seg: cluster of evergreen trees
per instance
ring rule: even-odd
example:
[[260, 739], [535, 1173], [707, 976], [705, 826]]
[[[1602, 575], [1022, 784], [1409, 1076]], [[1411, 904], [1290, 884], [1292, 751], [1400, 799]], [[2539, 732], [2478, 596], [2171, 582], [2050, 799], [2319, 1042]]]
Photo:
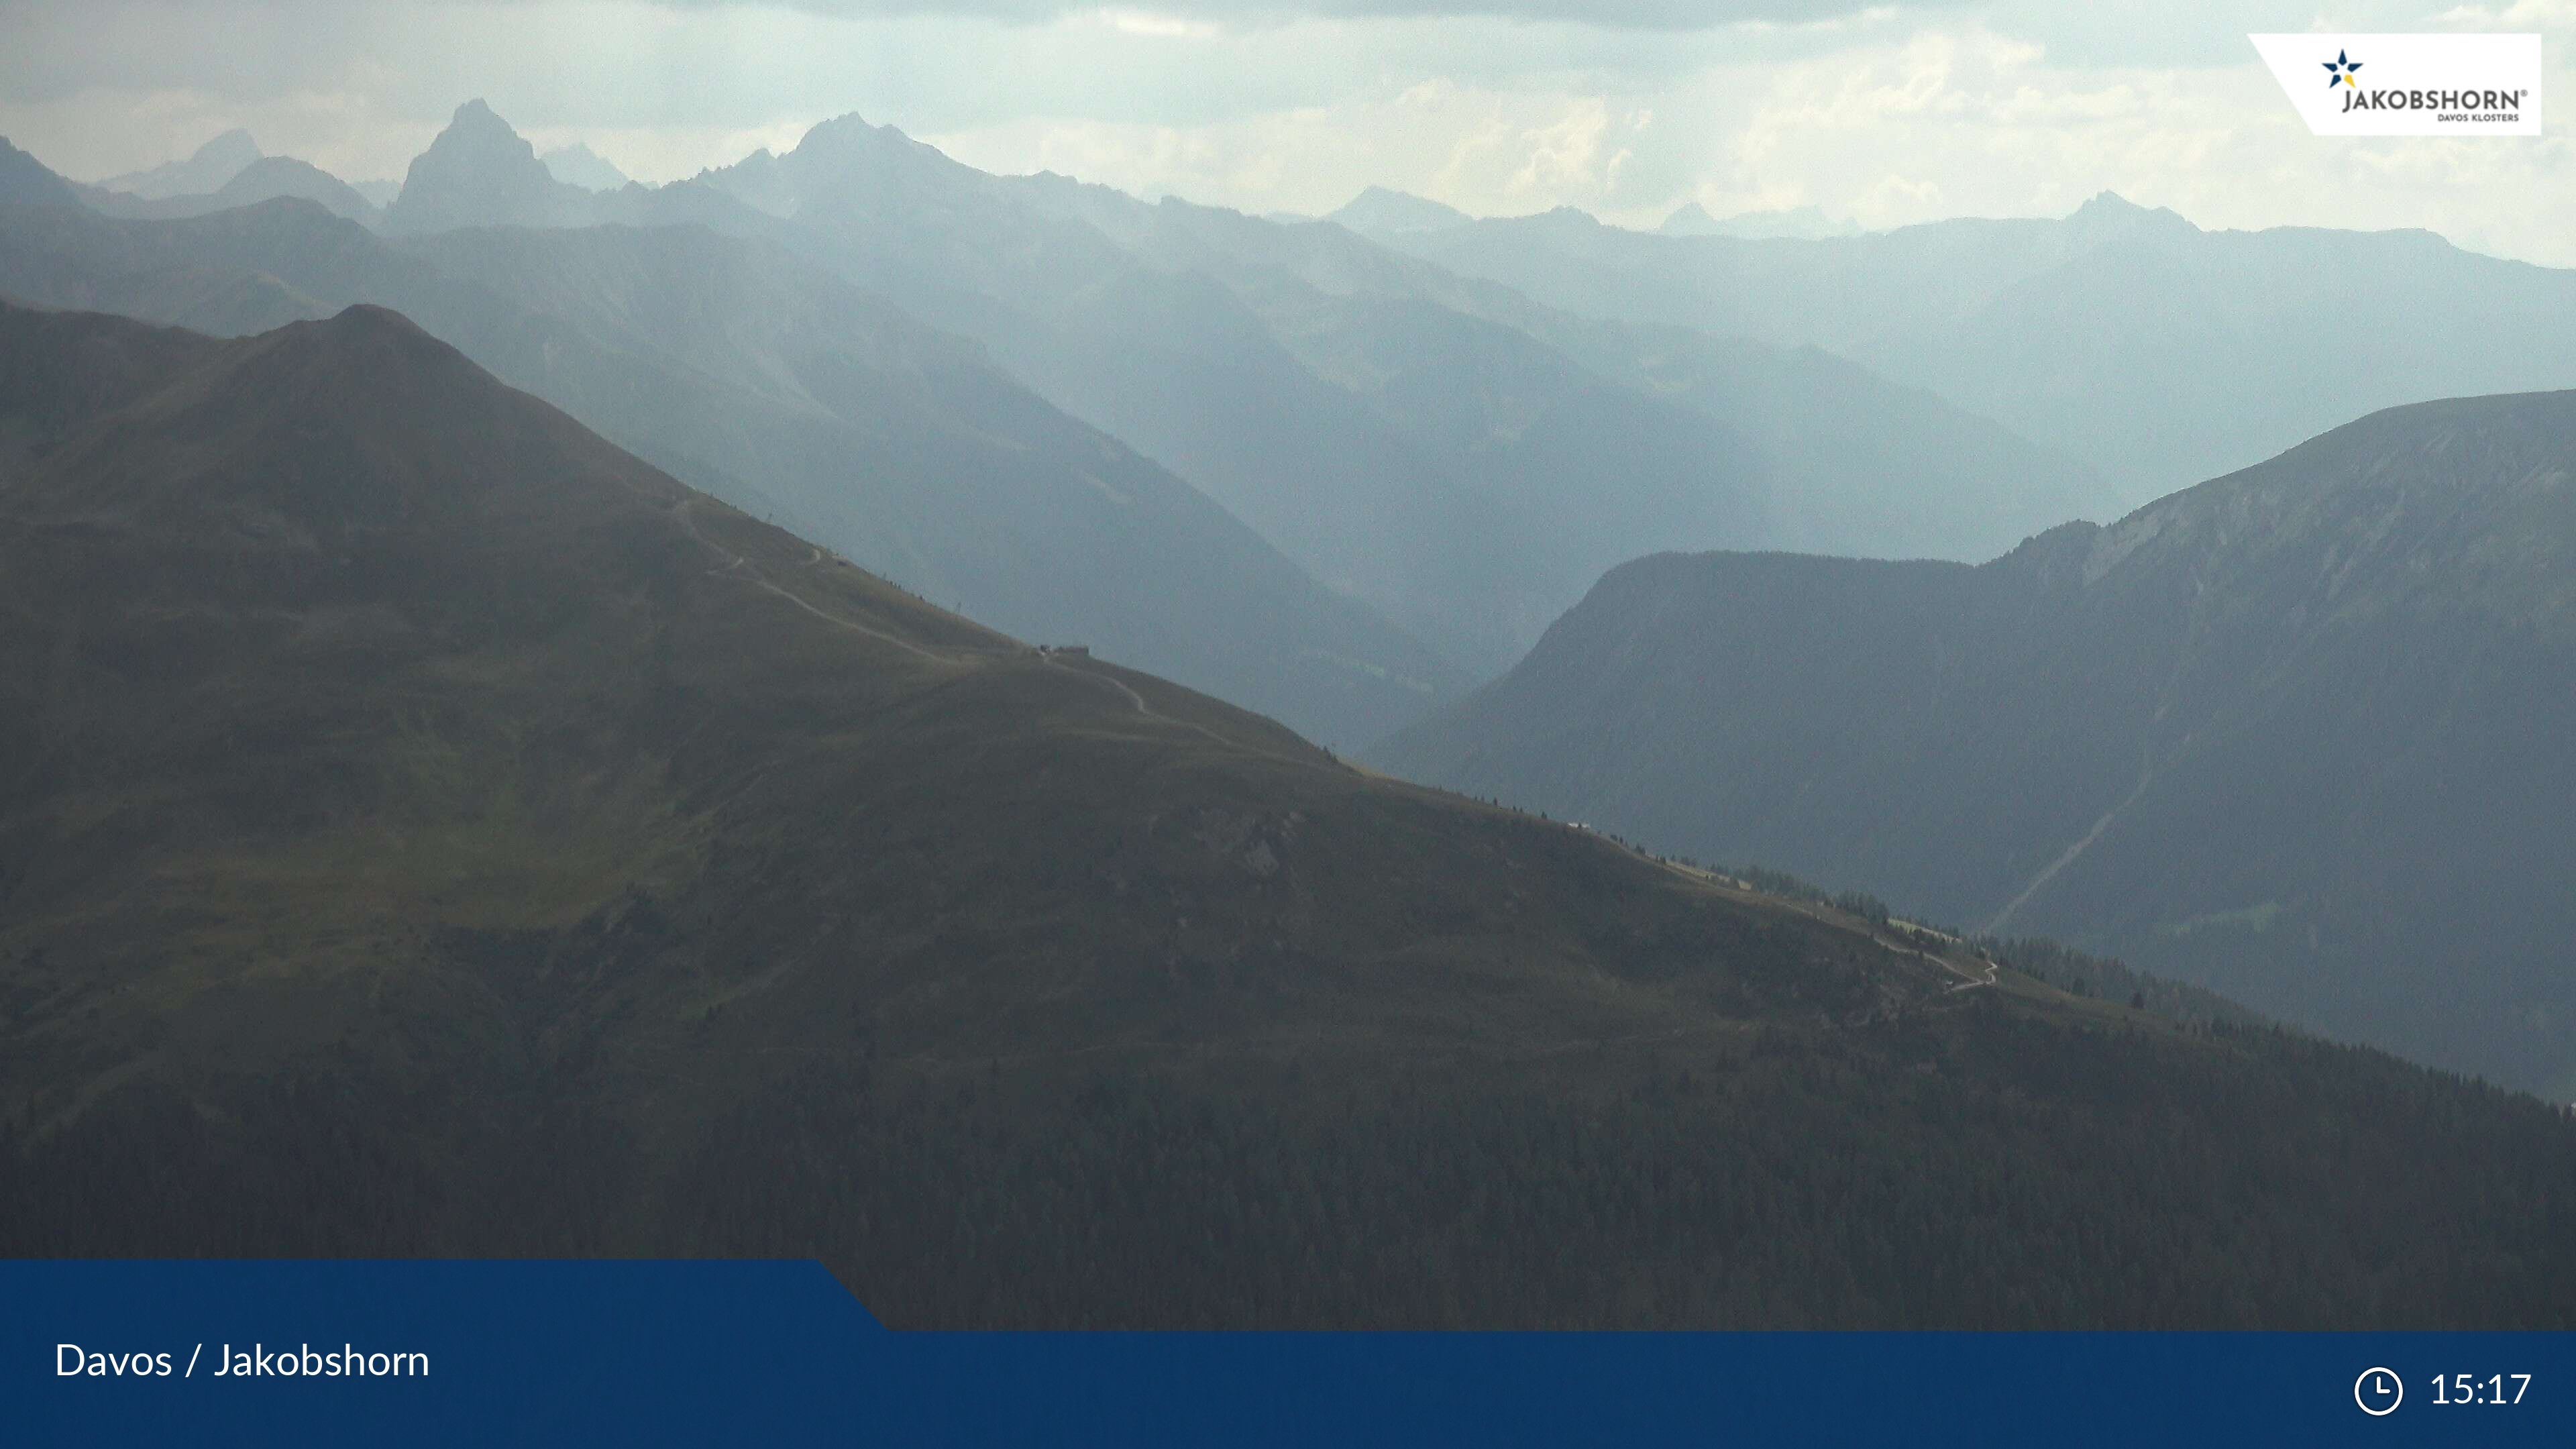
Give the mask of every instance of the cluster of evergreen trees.
[[2425, 1073], [2376, 1054], [2221, 1021], [2177, 1044], [2164, 1029], [2068, 1027], [1977, 991], [1947, 1011], [1851, 1027], [1762, 1025], [1715, 1047], [1613, 1046], [1549, 1063], [1430, 1058], [1402, 1067], [1325, 1058], [1208, 1067], [994, 1064], [937, 1071], [854, 1058], [824, 1065], [700, 1125], [676, 1148], [639, 1141], [613, 1119], [535, 1101], [392, 1101], [326, 1069], [216, 1104], [129, 1091], [62, 1130], [0, 1147], [0, 1247], [17, 1254], [694, 1254], [818, 1256], [886, 1320], [903, 1325], [2330, 1327], [2576, 1326], [2576, 1126], [2544, 1104]]

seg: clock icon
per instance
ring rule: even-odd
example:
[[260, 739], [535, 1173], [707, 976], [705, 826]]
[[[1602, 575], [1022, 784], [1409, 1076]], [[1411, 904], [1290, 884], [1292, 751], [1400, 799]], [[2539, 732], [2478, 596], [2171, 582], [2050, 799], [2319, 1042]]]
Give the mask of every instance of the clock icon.
[[2392, 1370], [2385, 1367], [2374, 1367], [2364, 1371], [2356, 1380], [2353, 1391], [2356, 1403], [2366, 1415], [2381, 1417], [2394, 1412], [2403, 1401], [2403, 1386], [2399, 1376]]

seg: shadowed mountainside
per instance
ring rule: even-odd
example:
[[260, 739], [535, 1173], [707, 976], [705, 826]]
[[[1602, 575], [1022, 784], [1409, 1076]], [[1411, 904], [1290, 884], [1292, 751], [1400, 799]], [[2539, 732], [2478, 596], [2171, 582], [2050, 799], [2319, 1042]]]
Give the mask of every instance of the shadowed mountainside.
[[1612, 572], [1512, 675], [1378, 752], [1404, 775], [1519, 802], [1710, 858], [1763, 860], [1971, 926], [2039, 931], [2201, 983], [2281, 1017], [2563, 1096], [2576, 1094], [2576, 982], [2560, 969], [2576, 932], [2566, 811], [2576, 780], [2563, 729], [2576, 697], [2576, 392], [2463, 399], [2395, 409], [2349, 424], [2256, 467], [2166, 498], [2107, 528], [2069, 524], [1982, 568], [1758, 555], [1647, 558]]

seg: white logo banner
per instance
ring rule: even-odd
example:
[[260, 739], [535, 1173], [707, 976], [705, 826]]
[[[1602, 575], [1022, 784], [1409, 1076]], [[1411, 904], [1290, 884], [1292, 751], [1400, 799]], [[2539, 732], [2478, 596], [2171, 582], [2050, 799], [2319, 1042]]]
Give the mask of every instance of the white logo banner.
[[2406, 35], [2305, 34], [2248, 36], [2313, 133], [2340, 136], [2540, 136], [2542, 41], [2538, 34], [2448, 34]]

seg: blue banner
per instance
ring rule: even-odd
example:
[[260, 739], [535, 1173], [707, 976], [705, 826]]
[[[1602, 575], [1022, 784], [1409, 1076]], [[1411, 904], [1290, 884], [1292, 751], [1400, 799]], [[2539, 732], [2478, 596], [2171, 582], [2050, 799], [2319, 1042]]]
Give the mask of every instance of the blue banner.
[[991, 1334], [888, 1332], [818, 1265], [786, 1262], [6, 1262], [0, 1273], [0, 1443], [785, 1443], [1579, 1444], [1636, 1442], [1994, 1444], [2576, 1444], [2576, 1337], [2541, 1334]]

